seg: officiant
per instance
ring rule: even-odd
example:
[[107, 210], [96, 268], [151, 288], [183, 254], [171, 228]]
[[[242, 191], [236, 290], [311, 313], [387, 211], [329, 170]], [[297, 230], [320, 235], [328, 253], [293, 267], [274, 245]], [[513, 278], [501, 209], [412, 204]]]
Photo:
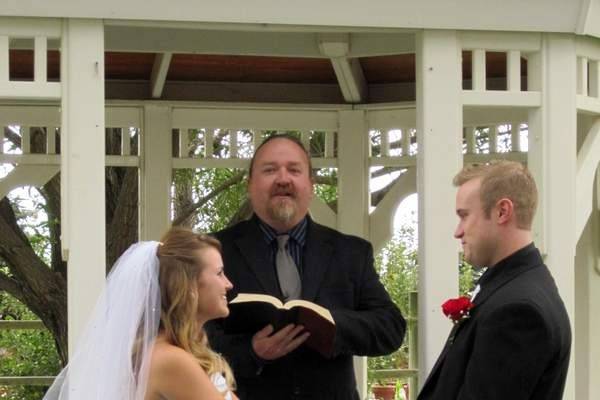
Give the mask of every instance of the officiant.
[[358, 237], [347, 235], [318, 224], [308, 216], [308, 207], [313, 195], [313, 180], [310, 156], [299, 140], [292, 135], [275, 135], [266, 139], [256, 150], [250, 165], [247, 192], [255, 214], [249, 219], [215, 234], [222, 243], [225, 272], [238, 292], [269, 294], [282, 300], [303, 299], [322, 305], [330, 310], [336, 325], [333, 356], [326, 358], [303, 345], [309, 334], [300, 326], [290, 325], [275, 333], [270, 325], [249, 334], [226, 334], [221, 319], [207, 326], [211, 343], [215, 350], [223, 354], [231, 365], [237, 381], [237, 394], [241, 400], [290, 399], [359, 399], [351, 356], [378, 356], [391, 353], [401, 346], [407, 324], [381, 283], [374, 268], [373, 251], [370, 243]]

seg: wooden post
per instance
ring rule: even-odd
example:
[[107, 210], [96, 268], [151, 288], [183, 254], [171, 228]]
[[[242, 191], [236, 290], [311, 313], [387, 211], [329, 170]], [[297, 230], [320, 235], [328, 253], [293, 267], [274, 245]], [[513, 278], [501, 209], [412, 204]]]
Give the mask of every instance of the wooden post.
[[106, 267], [105, 248], [105, 133], [104, 86], [104, 31], [102, 20], [65, 19], [63, 29], [61, 59], [62, 112], [61, 141], [61, 212], [63, 257], [68, 263], [68, 300], [69, 354], [73, 351], [76, 342], [104, 285]]
[[[529, 120], [529, 144], [528, 165], [535, 177], [539, 193], [539, 206], [534, 225], [534, 241], [546, 256], [545, 262], [551, 270], [571, 320], [572, 326], [576, 325], [575, 320], [575, 248], [576, 244], [575, 231], [576, 210], [575, 187], [577, 145], [576, 141], [577, 133], [576, 97], [577, 79], [575, 44], [573, 36], [557, 34], [545, 34], [543, 38], [542, 51], [529, 59], [529, 68], [530, 90], [538, 90], [542, 92], [542, 106], [530, 111]], [[572, 352], [572, 363], [568, 373], [564, 399], [575, 399], [575, 368], [573, 362], [576, 353]], [[579, 334], [574, 331], [573, 339], [576, 344]]]
[[[171, 110], [170, 106], [159, 104], [145, 104], [144, 109], [144, 128], [141, 135], [140, 158], [140, 199], [139, 212], [140, 240], [159, 240], [170, 225], [170, 193], [172, 174], [172, 139]], [[182, 129], [185, 135], [187, 139], [187, 129]]]
[[[409, 292], [409, 312], [408, 335], [409, 357], [408, 365], [409, 369], [413, 370], [419, 369], [418, 356], [418, 292]], [[409, 400], [416, 400], [419, 389], [418, 381], [418, 375], [412, 376], [408, 379], [409, 389]]]
[[[369, 175], [368, 160], [368, 135], [365, 114], [363, 110], [339, 111], [338, 158], [339, 171], [338, 176], [339, 187], [338, 212], [338, 229], [343, 232], [368, 239], [368, 221], [369, 199], [368, 179]], [[357, 389], [362, 400], [366, 397], [367, 389], [367, 363], [365, 357], [354, 357], [354, 364], [357, 382]]]
[[512, 50], [507, 53], [507, 87], [508, 91], [517, 92], [521, 91], [521, 52], [517, 50]]
[[452, 184], [452, 179], [462, 166], [462, 148], [461, 51], [456, 31], [443, 31], [425, 30], [417, 35], [417, 130], [419, 150], [417, 157], [417, 184], [419, 196], [419, 307], [420, 326], [419, 351], [419, 380], [422, 384], [441, 351], [450, 328], [439, 308], [443, 301], [458, 294], [458, 245], [452, 236], [457, 222], [454, 211], [456, 190]]
[[472, 52], [472, 91], [486, 91], [486, 54], [485, 50], [481, 49], [474, 49]]

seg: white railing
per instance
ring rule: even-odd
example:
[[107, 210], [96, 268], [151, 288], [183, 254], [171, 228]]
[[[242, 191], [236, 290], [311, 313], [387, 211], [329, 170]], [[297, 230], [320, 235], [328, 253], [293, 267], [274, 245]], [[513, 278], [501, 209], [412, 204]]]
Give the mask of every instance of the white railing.
[[[22, 165], [55, 166], [59, 167], [61, 162], [60, 157], [60, 115], [58, 106], [0, 106], [0, 159], [0, 163], [6, 163]], [[106, 107], [106, 129], [119, 129], [121, 133], [121, 146], [119, 154], [107, 154], [105, 160], [107, 166], [139, 167], [139, 146], [133, 149], [132, 144], [136, 135], [141, 135], [141, 116], [139, 109], [130, 107]], [[21, 139], [21, 145], [13, 151], [4, 151], [4, 144], [7, 139], [4, 132], [12, 127], [17, 128]], [[45, 148], [43, 152], [32, 152], [31, 143], [31, 137], [34, 131], [45, 136]], [[139, 143], [139, 136], [136, 143]]]
[[582, 112], [594, 114], [600, 114], [600, 46], [597, 42], [584, 38], [578, 38], [576, 43], [577, 65], [577, 86], [576, 90], [577, 96], [577, 109]]
[[409, 398], [406, 400], [416, 400], [418, 392], [418, 292], [409, 292], [409, 313], [405, 317], [407, 324], [406, 339], [408, 343], [408, 369], [370, 370], [369, 375], [372, 379], [383, 380], [404, 380], [408, 383]]
[[[202, 128], [179, 127], [173, 129], [177, 146], [173, 160], [173, 168], [248, 168], [250, 159], [255, 150], [268, 135], [286, 132], [272, 129], [263, 130], [247, 128], [242, 129]], [[312, 156], [311, 160], [314, 168], [337, 168], [337, 149], [335, 148], [336, 132], [310, 131], [300, 131], [300, 139], [306, 149], [310, 149]], [[312, 145], [312, 141], [317, 134], [325, 134], [324, 147], [320, 153], [315, 154], [316, 148]], [[215, 147], [215, 139], [219, 145]]]
[[[480, 163], [489, 161], [493, 159], [506, 159], [527, 163], [527, 132], [528, 128], [526, 122], [513, 122], [511, 123], [502, 123], [466, 125], [463, 131], [463, 151], [465, 163]], [[407, 168], [416, 167], [416, 157], [418, 150], [416, 128], [396, 128], [394, 129], [371, 129], [370, 134], [370, 142], [371, 148], [370, 167], [392, 167]]]
[[[139, 167], [140, 163], [139, 151], [139, 142], [141, 134], [141, 129], [133, 126], [129, 127], [111, 127], [107, 126], [106, 131], [118, 129], [120, 132], [120, 146], [118, 154], [107, 154], [105, 160], [106, 166], [117, 167], [115, 166], [124, 167]], [[135, 148], [131, 146], [134, 141], [138, 144]]]
[[[60, 41], [62, 26], [60, 20], [36, 19], [34, 24], [31, 20], [23, 18], [0, 18], [0, 99], [57, 100], [61, 98], [61, 84], [57, 82], [49, 82], [47, 74], [48, 68], [48, 54], [49, 42]], [[33, 81], [20, 81], [11, 77], [10, 72], [10, 61], [17, 50], [33, 51]]]
[[[528, 65], [528, 82], [522, 82], [521, 64], [522, 60], [527, 60], [533, 55], [538, 54], [541, 50], [541, 35], [536, 33], [528, 34], [497, 33], [491, 32], [461, 32], [460, 37], [463, 52], [471, 52], [471, 87], [462, 89], [462, 100], [464, 106], [500, 106], [523, 107], [539, 107], [541, 103], [541, 93], [533, 88], [532, 75], [541, 73]], [[491, 78], [487, 76], [486, 61], [487, 52], [504, 53], [506, 60], [506, 84], [504, 90], [488, 90], [488, 84]]]
[[[337, 155], [336, 142], [338, 126], [338, 114], [336, 110], [287, 110], [249, 109], [173, 108], [173, 126], [177, 147], [173, 160], [173, 168], [247, 168], [251, 155], [269, 133], [300, 132], [300, 138], [306, 149], [315, 149], [311, 144], [316, 135], [325, 135], [323, 151], [319, 154], [313, 154], [312, 161], [314, 168], [337, 168]], [[220, 153], [215, 153], [215, 140], [219, 141]], [[196, 152], [190, 152], [193, 147]]]
[[417, 144], [416, 139], [416, 128], [412, 127], [401, 127], [393, 129], [375, 129], [370, 132], [370, 141], [371, 145], [370, 154], [370, 167], [410, 167], [416, 165]]
[[514, 122], [510, 123], [470, 126], [465, 126], [463, 133], [463, 145], [464, 163], [467, 164], [488, 162], [493, 159], [501, 159], [517, 161], [527, 164], [527, 150], [528, 146], [527, 139], [527, 124], [522, 122]]
[[[40, 386], [49, 386], [54, 380], [55, 376], [0, 376], [0, 385]], [[0, 330], [41, 330], [46, 329], [42, 322], [39, 320], [21, 320], [11, 321], [0, 320]]]

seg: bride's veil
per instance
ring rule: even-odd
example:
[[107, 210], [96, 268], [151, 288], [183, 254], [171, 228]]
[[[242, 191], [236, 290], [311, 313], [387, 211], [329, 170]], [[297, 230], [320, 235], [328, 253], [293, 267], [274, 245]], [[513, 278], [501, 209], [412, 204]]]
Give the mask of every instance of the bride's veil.
[[117, 261], [107, 279], [106, 286], [101, 295], [74, 352], [71, 356], [68, 364], [58, 376], [46, 394], [43, 400], [143, 400], [146, 391], [152, 346], [157, 335], [160, 318], [160, 292], [158, 280], [159, 266], [157, 255], [158, 242], [141, 242], [131, 246]]

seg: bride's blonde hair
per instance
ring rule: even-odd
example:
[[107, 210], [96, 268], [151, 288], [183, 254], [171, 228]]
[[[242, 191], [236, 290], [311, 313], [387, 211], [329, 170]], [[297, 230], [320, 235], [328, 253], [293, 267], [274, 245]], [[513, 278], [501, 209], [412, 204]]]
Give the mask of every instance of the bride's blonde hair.
[[204, 267], [202, 253], [206, 250], [212, 248], [221, 251], [220, 241], [210, 236], [196, 233], [188, 229], [175, 227], [171, 229], [164, 235], [158, 248], [157, 254], [159, 261], [159, 282], [161, 293], [161, 313], [160, 330], [170, 344], [177, 346], [190, 353], [197, 359], [200, 365], [209, 376], [217, 371], [223, 373], [229, 387], [233, 389], [235, 384], [232, 372], [228, 364], [224, 358], [210, 348], [205, 330], [198, 325], [198, 315], [203, 311], [199, 309], [197, 298], [199, 275]]

